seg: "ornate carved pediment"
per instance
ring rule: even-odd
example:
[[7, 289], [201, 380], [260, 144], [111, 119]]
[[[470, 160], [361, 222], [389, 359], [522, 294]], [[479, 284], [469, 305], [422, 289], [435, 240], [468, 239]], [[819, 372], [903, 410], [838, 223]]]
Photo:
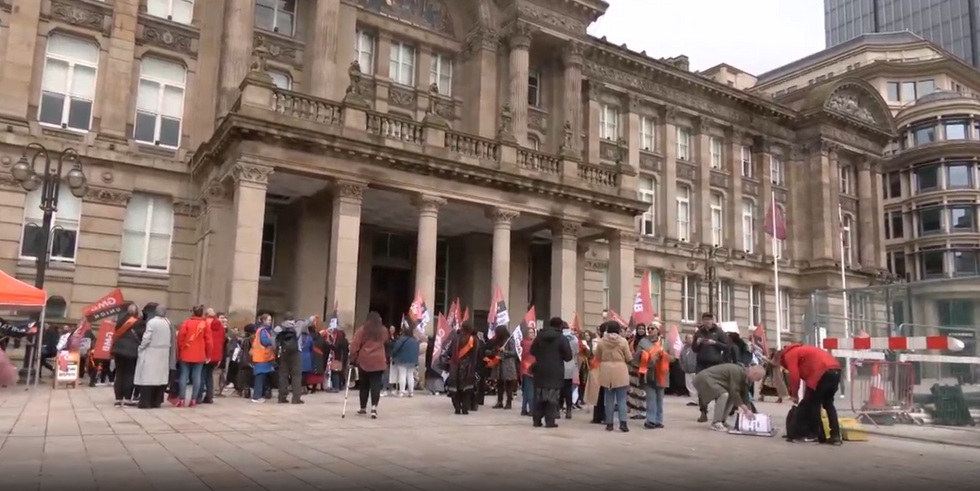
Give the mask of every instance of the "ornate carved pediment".
[[863, 124], [872, 126], [885, 133], [894, 133], [894, 124], [891, 115], [879, 93], [862, 81], [858, 80], [844, 80], [833, 86], [827, 91], [822, 89], [818, 92], [821, 97], [826, 93], [821, 105], [823, 110]]
[[198, 52], [198, 34], [195, 30], [174, 22], [169, 22], [142, 13], [139, 18], [140, 29], [138, 38], [141, 43], [155, 46], [165, 49], [186, 54], [196, 59]]
[[455, 32], [453, 20], [446, 2], [442, 0], [353, 0], [353, 3], [363, 8], [417, 27], [433, 31], [451, 37], [455, 37]]
[[111, 5], [98, 2], [87, 2], [76, 0], [52, 0], [49, 13], [47, 17], [53, 20], [64, 22], [82, 28], [98, 32], [107, 37], [111, 36], [112, 26], [112, 9]]
[[302, 59], [301, 46], [293, 39], [268, 33], [260, 33], [256, 32], [253, 37], [253, 48], [263, 47], [267, 50], [269, 59], [293, 66], [302, 66]]

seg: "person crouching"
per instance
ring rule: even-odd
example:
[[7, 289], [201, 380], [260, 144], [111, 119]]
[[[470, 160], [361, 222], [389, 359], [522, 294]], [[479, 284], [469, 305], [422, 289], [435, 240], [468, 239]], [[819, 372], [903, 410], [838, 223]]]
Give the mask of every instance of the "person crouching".
[[694, 382], [703, 408], [713, 401], [715, 405], [710, 429], [717, 431], [726, 431], [730, 429], [726, 422], [728, 416], [733, 408], [739, 408], [749, 419], [754, 415], [748, 404], [749, 385], [762, 379], [765, 374], [765, 369], [760, 366], [744, 367], [734, 363], [725, 363], [707, 368], [698, 373]]

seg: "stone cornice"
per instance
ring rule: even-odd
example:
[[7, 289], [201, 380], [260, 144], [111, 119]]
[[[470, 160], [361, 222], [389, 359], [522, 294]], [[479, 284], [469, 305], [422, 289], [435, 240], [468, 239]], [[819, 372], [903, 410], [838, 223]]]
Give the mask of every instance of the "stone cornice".
[[104, 188], [100, 188], [90, 187], [83, 199], [85, 202], [93, 202], [117, 206], [127, 206], [132, 193], [128, 191]]

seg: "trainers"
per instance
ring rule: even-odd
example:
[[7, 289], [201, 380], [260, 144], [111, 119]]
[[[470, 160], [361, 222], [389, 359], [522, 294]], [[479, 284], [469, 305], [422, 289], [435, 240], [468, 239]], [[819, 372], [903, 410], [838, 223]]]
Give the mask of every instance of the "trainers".
[[397, 395], [398, 398], [404, 398], [406, 394], [403, 392], [398, 392]]
[[407, 395], [408, 398], [413, 398], [413, 392], [409, 392]]
[[378, 414], [377, 409], [372, 409], [370, 415], [371, 419], [376, 419], [378, 418]]
[[728, 430], [724, 423], [718, 422], [716, 422], [711, 424], [710, 428], [715, 431], [723, 432], [727, 432]]
[[251, 399], [251, 402], [262, 404], [260, 403], [265, 403], [265, 399], [261, 398], [257, 399]]
[[368, 413], [367, 412], [366, 409], [361, 409], [357, 410], [356, 414], [360, 415], [364, 415]]

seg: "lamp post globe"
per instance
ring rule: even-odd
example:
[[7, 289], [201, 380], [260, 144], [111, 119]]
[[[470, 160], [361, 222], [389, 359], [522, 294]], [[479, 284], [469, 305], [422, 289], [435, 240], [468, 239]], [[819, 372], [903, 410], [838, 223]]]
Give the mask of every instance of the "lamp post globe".
[[72, 190], [83, 188], [86, 184], [86, 178], [80, 167], [76, 164], [67, 174], [66, 179], [67, 183]]
[[33, 168], [28, 160], [25, 156], [21, 156], [17, 163], [12, 167], [11, 172], [14, 178], [20, 183], [26, 183], [31, 177], [36, 175]]
[[40, 188], [43, 184], [43, 179], [35, 173], [36, 174], [31, 174], [28, 178], [21, 182], [22, 187], [27, 191], [30, 192], [34, 191]]

